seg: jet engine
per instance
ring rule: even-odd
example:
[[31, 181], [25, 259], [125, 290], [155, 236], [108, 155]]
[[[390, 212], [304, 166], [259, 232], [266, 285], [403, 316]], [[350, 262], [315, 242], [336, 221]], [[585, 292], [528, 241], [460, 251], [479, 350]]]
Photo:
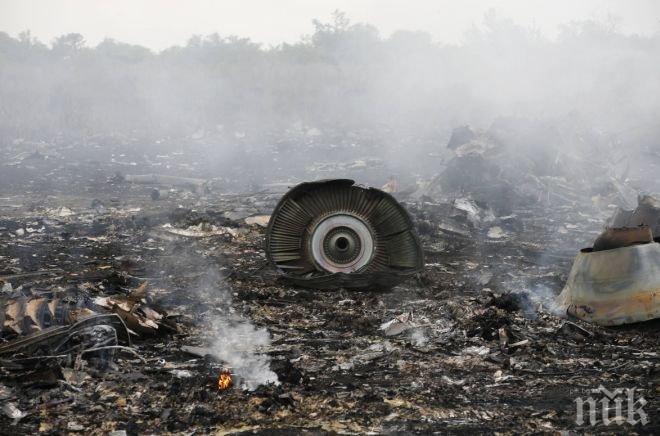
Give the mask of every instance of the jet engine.
[[411, 220], [405, 209], [389, 194], [377, 189], [356, 186], [352, 179], [335, 179], [302, 183], [291, 189], [278, 203], [268, 225], [266, 243], [268, 259], [284, 277], [297, 285], [316, 288], [389, 288], [423, 269], [423, 253]]

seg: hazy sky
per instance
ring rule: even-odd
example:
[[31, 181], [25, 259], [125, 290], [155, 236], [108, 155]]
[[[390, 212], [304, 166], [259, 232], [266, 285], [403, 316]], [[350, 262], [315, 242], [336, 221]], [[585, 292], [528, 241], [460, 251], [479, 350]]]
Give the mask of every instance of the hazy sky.
[[13, 35], [28, 29], [43, 42], [51, 42], [54, 37], [66, 33], [75, 32], [83, 34], [90, 45], [95, 45], [105, 37], [111, 37], [121, 41], [139, 44], [158, 50], [177, 44], [184, 44], [192, 34], [207, 34], [217, 32], [224, 36], [233, 34], [266, 44], [297, 41], [303, 35], [313, 33], [312, 18], [328, 21], [334, 9], [345, 11], [353, 22], [367, 22], [375, 25], [385, 37], [399, 29], [428, 31], [436, 41], [459, 44], [465, 31], [481, 24], [484, 14], [491, 8], [500, 16], [509, 17], [519, 24], [536, 28], [549, 37], [556, 36], [559, 25], [576, 20], [593, 19], [616, 22], [619, 29], [625, 33], [651, 34], [660, 31], [660, 0], [388, 0], [124, 0], [0, 0], [0, 30]]

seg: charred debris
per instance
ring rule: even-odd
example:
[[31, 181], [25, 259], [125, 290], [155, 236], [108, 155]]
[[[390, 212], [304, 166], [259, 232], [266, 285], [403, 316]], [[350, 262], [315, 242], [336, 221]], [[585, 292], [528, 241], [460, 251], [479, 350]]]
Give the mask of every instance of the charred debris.
[[[359, 433], [452, 431], [553, 432], [576, 428], [574, 400], [602, 384], [637, 388], [653, 421], [644, 430], [658, 430], [658, 316], [660, 207], [651, 195], [639, 197], [637, 209], [632, 203], [648, 175], [629, 172], [599, 138], [571, 135], [529, 148], [535, 127], [502, 121], [484, 132], [465, 126], [454, 130], [436, 173], [426, 178], [392, 174], [364, 157], [350, 162], [313, 163], [287, 180], [254, 184], [249, 192], [230, 192], [231, 179], [199, 178], [204, 164], [198, 153], [181, 156], [166, 165], [142, 161], [137, 166], [120, 160], [77, 160], [65, 150], [39, 143], [37, 153], [21, 154], [24, 143], [3, 148], [2, 171], [16, 183], [2, 183], [0, 218], [1, 299], [0, 394], [2, 427], [12, 432], [127, 434], [197, 432], [298, 432]], [[366, 188], [351, 181], [361, 173], [380, 189]], [[303, 180], [325, 179], [331, 174], [339, 179], [298, 184]], [[657, 171], [659, 162], [648, 160], [647, 172]], [[645, 186], [649, 193], [658, 192], [658, 186]], [[639, 323], [613, 328], [601, 325]]]

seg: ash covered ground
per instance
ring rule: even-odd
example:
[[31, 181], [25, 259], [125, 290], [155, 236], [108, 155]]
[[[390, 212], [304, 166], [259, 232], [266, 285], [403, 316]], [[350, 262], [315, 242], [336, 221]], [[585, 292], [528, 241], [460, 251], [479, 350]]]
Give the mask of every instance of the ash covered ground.
[[[15, 144], [4, 146], [0, 186], [0, 247], [2, 296], [6, 309], [19, 297], [53, 299], [102, 312], [98, 299], [139, 299], [157, 322], [132, 339], [136, 354], [118, 348], [103, 366], [75, 357], [15, 361], [19, 356], [3, 356], [0, 383], [3, 404], [13, 404], [22, 418], [0, 417], [2, 434], [82, 432], [89, 435], [123, 430], [127, 434], [245, 432], [251, 434], [434, 432], [538, 433], [565, 431], [657, 433], [659, 428], [657, 321], [608, 329], [566, 318], [555, 310], [553, 299], [563, 286], [577, 250], [594, 242], [622, 191], [618, 185], [586, 196], [572, 182], [558, 179], [541, 200], [508, 203], [492, 213], [476, 193], [450, 198], [435, 195], [429, 184], [419, 196], [403, 174], [398, 197], [408, 209], [420, 235], [427, 263], [423, 273], [388, 291], [319, 291], [292, 287], [281, 281], [265, 258], [263, 218], [247, 219], [269, 215], [287, 187], [306, 179], [346, 176], [380, 187], [391, 175], [387, 169], [363, 160], [341, 165], [308, 165], [303, 172], [265, 181], [256, 170], [253, 185], [238, 179], [238, 170], [212, 171], [201, 150], [182, 148], [176, 156], [148, 152], [148, 147], [108, 140], [113, 145], [60, 146]], [[576, 397], [586, 398], [601, 384], [608, 388], [632, 388], [646, 400], [647, 425], [576, 425]], [[194, 192], [180, 187], [156, 202], [151, 197], [153, 186], [128, 182], [117, 174], [163, 173], [211, 179], [208, 187]], [[217, 378], [226, 367], [233, 371], [234, 387], [219, 391]], [[393, 335], [380, 327], [396, 318], [403, 332]], [[5, 327], [3, 342], [19, 336]]]

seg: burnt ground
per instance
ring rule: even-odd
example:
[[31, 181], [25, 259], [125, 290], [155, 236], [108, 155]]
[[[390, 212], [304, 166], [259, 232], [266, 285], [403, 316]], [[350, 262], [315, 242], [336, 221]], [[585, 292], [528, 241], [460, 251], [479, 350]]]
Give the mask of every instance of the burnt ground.
[[[281, 281], [264, 259], [264, 228], [243, 222], [246, 216], [270, 213], [281, 194], [258, 190], [245, 194], [216, 185], [209, 193], [197, 194], [181, 190], [163, 201], [151, 201], [149, 186], [127, 184], [113, 179], [114, 170], [126, 170], [126, 163], [102, 164], [92, 158], [61, 155], [44, 159], [41, 155], [3, 166], [0, 177], [0, 276], [13, 287], [3, 295], [4, 300], [18, 294], [51, 297], [57, 293], [80, 299], [127, 294], [147, 281], [150, 304], [163, 308], [180, 327], [180, 332], [137, 337], [133, 345], [140, 357], [118, 351], [110, 368], [100, 369], [84, 363], [77, 367], [80, 377], [72, 378], [64, 363], [57, 367], [1, 368], [2, 402], [12, 402], [27, 415], [16, 422], [1, 414], [1, 434], [105, 433], [124, 429], [127, 434], [244, 432], [266, 434], [331, 433], [553, 433], [561, 431], [652, 434], [660, 431], [658, 324], [654, 322], [607, 329], [554, 315], [551, 298], [561, 290], [577, 250], [593, 241], [611, 210], [549, 205], [533, 205], [497, 221], [504, 234], [497, 238], [487, 237], [488, 229], [459, 222], [447, 223], [446, 207], [432, 202], [406, 202], [406, 206], [419, 226], [427, 266], [421, 275], [387, 291], [316, 291], [292, 287]], [[182, 345], [205, 346], [224, 331], [213, 331], [209, 319], [237, 314], [270, 332], [272, 342], [263, 349], [280, 381], [249, 391], [236, 386], [220, 392], [217, 388], [218, 373], [225, 363], [181, 351]], [[609, 389], [632, 388], [646, 400], [647, 425], [576, 425], [576, 397], [586, 398], [601, 384]], [[386, 336], [379, 325], [409, 311], [415, 327], [399, 335]], [[187, 229], [205, 222], [230, 231], [201, 237], [178, 235], [167, 229]], [[134, 172], [159, 172], [144, 166]]]

